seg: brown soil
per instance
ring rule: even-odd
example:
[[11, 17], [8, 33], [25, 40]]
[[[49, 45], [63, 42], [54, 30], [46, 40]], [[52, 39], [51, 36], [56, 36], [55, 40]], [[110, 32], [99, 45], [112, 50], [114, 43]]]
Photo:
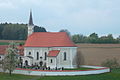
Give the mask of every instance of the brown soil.
[[101, 65], [101, 63], [105, 61], [107, 59], [111, 59], [116, 58], [120, 64], [120, 44], [78, 44], [78, 48], [79, 46], [78, 51], [80, 51], [81, 52], [82, 64], [91, 65]]

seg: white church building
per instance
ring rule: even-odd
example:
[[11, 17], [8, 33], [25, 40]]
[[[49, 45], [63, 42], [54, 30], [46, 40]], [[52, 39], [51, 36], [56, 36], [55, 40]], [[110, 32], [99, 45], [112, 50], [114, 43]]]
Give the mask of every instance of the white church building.
[[[22, 60], [22, 62], [23, 66], [27, 66], [25, 65], [31, 66], [33, 65], [44, 66], [52, 68], [57, 68], [55, 67], [60, 68], [62, 67], [67, 68], [75, 68], [77, 64], [76, 63], [77, 46], [72, 42], [70, 38], [67, 34], [66, 32], [34, 32], [34, 26], [32, 18], [32, 12], [30, 12], [30, 15], [28, 27], [28, 37], [26, 41], [24, 46], [20, 46], [18, 47], [19, 51], [20, 57]], [[4, 57], [5, 51], [5, 49], [8, 47], [6, 46], [1, 46], [2, 48], [0, 50], [0, 59], [1, 61]]]
[[33, 30], [34, 26], [32, 18], [32, 12], [30, 12], [30, 15], [28, 27], [28, 37], [25, 43], [24, 48], [23, 64], [31, 65], [35, 65], [35, 64], [43, 66], [43, 65], [47, 65], [45, 66], [53, 68], [57, 67], [59, 68], [61, 67], [68, 68], [72, 68], [76, 67], [76, 61], [77, 47], [70, 39], [68, 35], [67, 36], [66, 32], [34, 32]]

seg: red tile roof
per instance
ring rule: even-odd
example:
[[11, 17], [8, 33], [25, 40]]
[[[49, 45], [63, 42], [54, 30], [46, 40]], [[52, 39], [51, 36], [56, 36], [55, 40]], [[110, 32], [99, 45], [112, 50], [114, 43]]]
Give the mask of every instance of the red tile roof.
[[[6, 50], [8, 47], [8, 45], [0, 45], [0, 55], [2, 55], [6, 54]], [[17, 54], [24, 55], [24, 46], [18, 46], [19, 53]]]
[[17, 53], [23, 56], [24, 54], [24, 46], [18, 46], [19, 53]]
[[48, 56], [49, 57], [55, 57], [59, 54], [60, 50], [51, 50], [53, 51], [49, 51]]
[[7, 45], [0, 45], [0, 55], [4, 55], [6, 52], [6, 48], [9, 46]]
[[66, 33], [67, 32], [35, 32], [29, 36], [25, 44], [25, 47], [76, 47], [76, 45], [71, 41], [69, 37]]

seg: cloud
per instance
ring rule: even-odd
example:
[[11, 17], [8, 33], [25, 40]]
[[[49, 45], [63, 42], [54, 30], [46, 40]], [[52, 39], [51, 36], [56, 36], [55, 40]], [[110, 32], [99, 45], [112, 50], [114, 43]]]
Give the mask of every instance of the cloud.
[[0, 8], [3, 9], [12, 9], [16, 7], [10, 2], [0, 2]]
[[[1, 12], [1, 16], [6, 17], [7, 15], [6, 21], [10, 21], [19, 22], [21, 21], [27, 23], [27, 20], [30, 8], [32, 8], [33, 11], [34, 23], [41, 26], [41, 25], [46, 27], [49, 31], [58, 31], [63, 28], [66, 28], [70, 30], [70, 32], [75, 33], [83, 33], [98, 32], [102, 34], [110, 32], [115, 34], [119, 33], [120, 19], [120, 0], [0, 0], [0, 10], [4, 10], [5, 8], [5, 12], [3, 11]], [[10, 13], [13, 14], [15, 15], [10, 15]], [[114, 31], [112, 30], [115, 28], [116, 28]], [[12, 9], [12, 11], [8, 10], [11, 9]], [[1, 19], [0, 19], [3, 21], [5, 21]]]

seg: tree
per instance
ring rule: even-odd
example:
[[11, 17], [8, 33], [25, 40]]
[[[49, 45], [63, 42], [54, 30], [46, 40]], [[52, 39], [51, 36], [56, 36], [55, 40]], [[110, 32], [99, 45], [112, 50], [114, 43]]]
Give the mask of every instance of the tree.
[[76, 34], [72, 36], [72, 41], [76, 43], [83, 43], [88, 42], [86, 40], [86, 36], [85, 36], [81, 34]]
[[113, 34], [109, 34], [106, 36], [101, 36], [99, 39], [99, 43], [117, 43], [120, 42], [116, 40], [118, 39], [114, 39], [112, 35]]
[[62, 29], [58, 32], [66, 32], [68, 36], [71, 36], [70, 32], [66, 29]]
[[2, 65], [3, 61], [1, 59], [0, 61], [0, 68], [2, 68]]
[[42, 27], [36, 26], [34, 26], [34, 32], [46, 32], [46, 29]]
[[107, 67], [112, 68], [110, 69], [116, 68], [120, 68], [120, 64], [119, 64], [117, 59], [115, 58], [111, 59], [107, 59], [103, 62], [102, 63], [101, 65]]
[[8, 70], [10, 75], [12, 74], [12, 73], [15, 69], [18, 61], [17, 60], [17, 51], [18, 53], [17, 49], [16, 44], [12, 42], [12, 44], [11, 42], [9, 46], [6, 50], [7, 54], [6, 52], [5, 56], [3, 60], [3, 64], [2, 65], [4, 66], [2, 67], [4, 71]]
[[120, 43], [120, 36], [118, 36], [116, 40], [117, 40], [118, 43]]
[[94, 33], [90, 34], [88, 38], [90, 43], [97, 43], [98, 39], [98, 34]]
[[[7, 23], [1, 23], [0, 26], [0, 39], [11, 40], [26, 40], [27, 36], [27, 24], [21, 24], [15, 23], [17, 24]], [[43, 27], [35, 26], [34, 28], [34, 32], [46, 32], [46, 29]]]
[[112, 35], [113, 34], [108, 34], [107, 39], [108, 39], [108, 43], [114, 43], [114, 39]]

